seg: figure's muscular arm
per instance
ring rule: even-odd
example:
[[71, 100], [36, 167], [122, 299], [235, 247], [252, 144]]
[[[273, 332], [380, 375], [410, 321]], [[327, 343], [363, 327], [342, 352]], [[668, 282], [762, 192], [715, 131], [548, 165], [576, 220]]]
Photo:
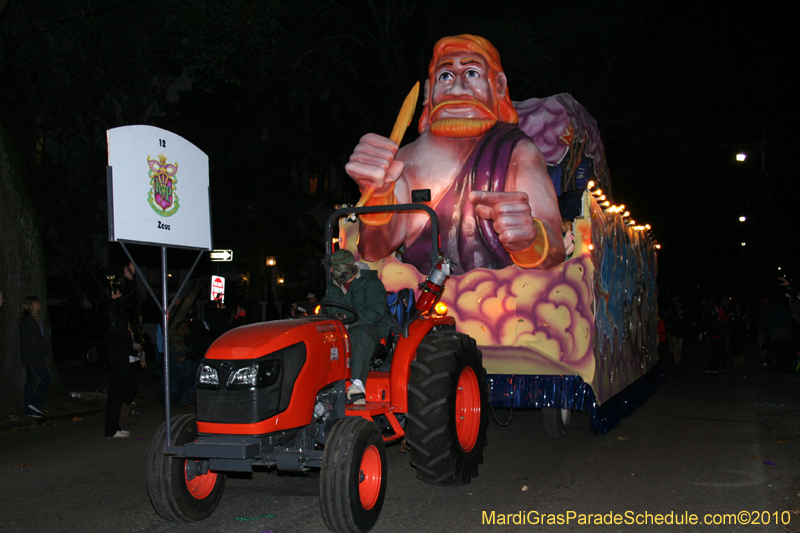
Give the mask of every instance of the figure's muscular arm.
[[[506, 189], [504, 193], [481, 192], [470, 192], [470, 199], [475, 205], [479, 216], [492, 220], [500, 242], [512, 256], [517, 264], [531, 263], [538, 268], [547, 269], [564, 261], [565, 253], [561, 231], [561, 220], [554, 188], [547, 172], [544, 157], [536, 146], [529, 142], [520, 142], [514, 151], [506, 182]], [[543, 252], [545, 257], [532, 258], [539, 251]]]
[[[369, 186], [374, 187], [375, 191], [372, 198], [365, 205], [389, 205], [406, 202], [408, 194], [407, 187], [402, 177], [404, 166], [402, 161], [397, 159], [398, 145], [388, 138], [375, 134], [366, 134], [359, 142], [345, 167], [346, 173], [355, 180], [362, 192]], [[358, 248], [361, 256], [368, 261], [374, 261], [384, 258], [399, 248], [405, 237], [404, 217], [386, 214], [362, 215]]]

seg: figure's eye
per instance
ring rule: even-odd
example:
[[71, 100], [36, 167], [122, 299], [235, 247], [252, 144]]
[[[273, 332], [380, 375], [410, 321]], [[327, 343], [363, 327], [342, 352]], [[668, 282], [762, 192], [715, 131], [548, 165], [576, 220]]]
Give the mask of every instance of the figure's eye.
[[468, 78], [480, 78], [480, 72], [474, 69], [468, 69], [465, 73], [465, 77]]
[[450, 72], [449, 71], [445, 71], [440, 73], [438, 77], [438, 81], [450, 81], [454, 79], [454, 75]]

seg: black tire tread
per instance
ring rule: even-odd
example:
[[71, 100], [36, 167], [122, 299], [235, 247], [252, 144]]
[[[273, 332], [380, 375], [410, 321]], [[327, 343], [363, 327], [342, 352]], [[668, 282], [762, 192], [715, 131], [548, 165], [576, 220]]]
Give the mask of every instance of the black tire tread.
[[[411, 462], [416, 468], [417, 477], [432, 484], [446, 486], [469, 483], [478, 473], [478, 465], [482, 462], [488, 411], [488, 394], [481, 354], [474, 340], [464, 334], [449, 331], [429, 333], [419, 345], [415, 359], [411, 364], [411, 376], [408, 386], [409, 411], [407, 416], [406, 443], [411, 447]], [[477, 443], [470, 452], [465, 452], [459, 444], [456, 430], [455, 407], [458, 381], [461, 371], [469, 365], [475, 373], [481, 388], [481, 419]]]
[[[222, 496], [226, 480], [224, 473], [217, 472], [217, 485], [211, 495], [208, 496], [200, 509], [184, 509], [176, 499], [176, 495], [183, 489], [175, 483], [185, 482], [182, 478], [173, 476], [172, 469], [175, 461], [180, 459], [164, 456], [163, 451], [166, 434], [166, 422], [157, 431], [152, 441], [148, 455], [147, 488], [151, 503], [158, 514], [167, 520], [174, 522], [194, 522], [205, 518], [215, 510]], [[182, 414], [172, 418], [171, 431], [171, 445], [181, 445], [187, 443], [182, 441], [181, 435], [188, 426], [196, 423], [196, 417], [192, 414]]]
[[[338, 533], [359, 533], [370, 530], [382, 507], [385, 491], [387, 468], [382, 436], [374, 423], [359, 417], [342, 419], [333, 428], [326, 442], [320, 475], [320, 505], [324, 521], [331, 530]], [[382, 493], [372, 510], [375, 519], [359, 525], [353, 511], [353, 504], [361, 505], [360, 501], [354, 502], [354, 498], [358, 498], [357, 493], [353, 494], [349, 479], [353, 461], [361, 462], [361, 457], [354, 454], [360, 439], [378, 444], [381, 451], [383, 466]]]
[[543, 426], [548, 437], [555, 438], [560, 438], [566, 436], [567, 432], [567, 428], [562, 419], [561, 408], [546, 408], [542, 408]]

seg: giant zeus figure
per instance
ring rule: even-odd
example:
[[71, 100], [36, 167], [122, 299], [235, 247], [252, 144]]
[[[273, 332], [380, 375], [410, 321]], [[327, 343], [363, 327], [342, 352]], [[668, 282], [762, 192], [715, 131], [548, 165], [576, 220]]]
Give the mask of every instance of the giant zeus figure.
[[[499, 269], [515, 264], [522, 268], [547, 269], [564, 261], [565, 255], [557, 197], [542, 154], [527, 135], [517, 127], [518, 115], [511, 101], [498, 52], [490, 42], [479, 36], [461, 35], [441, 39], [435, 44], [424, 91], [424, 108], [419, 124], [420, 138], [400, 149], [392, 140], [374, 133], [362, 137], [345, 168], [362, 191], [371, 186], [376, 191], [366, 205], [387, 205], [410, 202], [412, 189], [431, 189], [431, 205], [440, 217], [442, 253], [455, 261], [453, 274], [462, 274], [475, 268]], [[362, 214], [358, 251], [365, 260], [377, 261], [399, 250], [403, 262], [413, 265], [423, 274], [430, 269], [430, 222], [423, 212]]]

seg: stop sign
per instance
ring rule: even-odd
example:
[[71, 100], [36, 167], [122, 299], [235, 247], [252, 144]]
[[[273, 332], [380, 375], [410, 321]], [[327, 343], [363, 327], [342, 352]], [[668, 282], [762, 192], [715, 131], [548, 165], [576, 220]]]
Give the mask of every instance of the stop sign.
[[211, 276], [211, 290], [210, 299], [213, 301], [220, 299], [224, 303], [225, 283], [225, 278], [220, 276]]

